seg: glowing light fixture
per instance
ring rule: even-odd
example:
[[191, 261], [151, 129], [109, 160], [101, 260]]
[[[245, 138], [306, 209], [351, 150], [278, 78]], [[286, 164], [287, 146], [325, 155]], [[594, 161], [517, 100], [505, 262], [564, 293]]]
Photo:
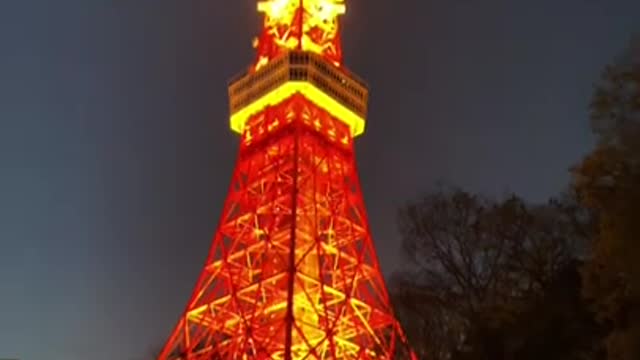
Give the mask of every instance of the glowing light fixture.
[[315, 105], [325, 109], [345, 123], [351, 129], [352, 135], [355, 137], [363, 133], [365, 129], [365, 119], [343, 105], [312, 84], [307, 82], [295, 81], [289, 81], [276, 88], [230, 116], [230, 126], [233, 131], [241, 134], [248, 119], [253, 115], [263, 110], [267, 107], [276, 105], [293, 95], [299, 93], [303, 95]]

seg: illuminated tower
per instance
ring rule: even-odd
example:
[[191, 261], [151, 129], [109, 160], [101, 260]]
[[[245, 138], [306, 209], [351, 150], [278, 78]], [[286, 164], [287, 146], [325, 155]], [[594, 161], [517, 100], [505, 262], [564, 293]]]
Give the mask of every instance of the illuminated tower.
[[230, 83], [230, 128], [241, 136], [239, 157], [222, 215], [206, 264], [183, 314], [160, 355], [159, 360], [264, 359], [413, 359], [393, 312], [372, 242], [357, 174], [352, 140], [364, 131], [368, 97], [367, 86], [343, 67], [340, 41], [338, 16], [345, 12], [344, 0], [269, 0], [258, 2], [258, 10], [265, 15], [263, 33], [254, 41], [258, 58], [247, 72]]

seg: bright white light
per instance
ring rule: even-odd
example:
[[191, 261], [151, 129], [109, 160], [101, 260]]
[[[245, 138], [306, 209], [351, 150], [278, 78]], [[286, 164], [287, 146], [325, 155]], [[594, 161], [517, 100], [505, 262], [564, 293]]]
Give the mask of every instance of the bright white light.
[[318, 2], [315, 9], [317, 13], [316, 14], [320, 19], [324, 20], [328, 20], [336, 17], [339, 15], [345, 15], [346, 9], [344, 4], [337, 4], [330, 0], [318, 0]]
[[269, 0], [265, 1], [261, 1], [257, 3], [258, 11], [266, 13], [269, 17], [277, 19], [281, 18], [284, 15], [285, 11], [284, 11], [291, 0]]

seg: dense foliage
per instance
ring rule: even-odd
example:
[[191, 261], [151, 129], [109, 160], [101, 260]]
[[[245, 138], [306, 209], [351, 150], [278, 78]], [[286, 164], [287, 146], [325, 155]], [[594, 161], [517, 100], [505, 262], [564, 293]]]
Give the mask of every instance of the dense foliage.
[[[434, 193], [403, 208], [400, 217], [404, 249], [410, 264], [404, 272], [397, 274], [392, 283], [398, 311], [416, 348], [427, 359], [527, 359], [529, 355], [543, 355], [538, 345], [545, 342], [544, 359], [570, 359], [592, 350], [588, 336], [595, 336], [597, 328], [580, 296], [581, 282], [577, 274], [578, 263], [574, 256], [586, 241], [590, 218], [568, 201], [551, 201], [545, 205], [531, 206], [515, 195], [503, 201], [493, 201], [458, 190]], [[582, 338], [573, 337], [571, 327], [581, 327], [590, 334]]]
[[593, 303], [599, 320], [612, 329], [605, 340], [610, 360], [640, 360], [640, 43], [636, 43], [616, 64], [607, 68], [592, 102], [592, 121], [599, 138], [598, 146], [575, 168], [574, 185], [582, 205], [598, 214], [597, 229], [594, 233], [591, 257], [584, 269], [585, 297]]

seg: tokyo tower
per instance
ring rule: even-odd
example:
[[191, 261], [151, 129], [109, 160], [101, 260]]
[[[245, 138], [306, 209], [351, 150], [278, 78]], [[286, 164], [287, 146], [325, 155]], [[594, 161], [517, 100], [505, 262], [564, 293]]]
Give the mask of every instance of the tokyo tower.
[[338, 17], [346, 12], [344, 0], [266, 0], [257, 2], [257, 10], [264, 14], [264, 24], [260, 35], [254, 42], [258, 57], [248, 71], [229, 83], [230, 128], [241, 136], [239, 155], [229, 191], [209, 255], [185, 310], [159, 356], [159, 360], [272, 359], [415, 359], [393, 311], [372, 241], [356, 169], [353, 140], [364, 132], [368, 101], [368, 86], [343, 66]]

